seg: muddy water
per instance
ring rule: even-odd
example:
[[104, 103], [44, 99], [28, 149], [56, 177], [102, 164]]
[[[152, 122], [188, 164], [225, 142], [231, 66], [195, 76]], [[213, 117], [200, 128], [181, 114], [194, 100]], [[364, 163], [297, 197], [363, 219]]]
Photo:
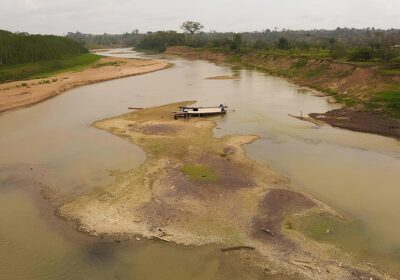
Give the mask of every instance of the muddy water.
[[[218, 119], [217, 135], [236, 133], [260, 135], [261, 139], [246, 147], [251, 157], [268, 164], [290, 177], [296, 187], [309, 193], [363, 222], [390, 246], [399, 245], [400, 223], [400, 187], [400, 142], [388, 138], [326, 127], [319, 128], [314, 125], [292, 118], [287, 115], [323, 111], [338, 107], [327, 102], [325, 98], [316, 97], [317, 93], [294, 86], [283, 79], [248, 70], [237, 70], [201, 61], [191, 61], [170, 57], [163, 57], [176, 64], [172, 68], [146, 75], [127, 78], [79, 88], [35, 106], [0, 116], [0, 279], [123, 279], [135, 277], [139, 279], [181, 279], [197, 277], [201, 279], [230, 279], [257, 278], [263, 273], [251, 268], [234, 256], [224, 256], [214, 247], [192, 249], [152, 241], [108, 242], [85, 237], [75, 232], [47, 214], [51, 210], [38, 207], [44, 202], [33, 198], [40, 188], [48, 186], [66, 195], [87, 191], [96, 187], [105, 187], [113, 179], [107, 171], [114, 169], [127, 169], [139, 165], [145, 158], [143, 151], [124, 140], [89, 127], [93, 121], [126, 112], [128, 106], [145, 107], [185, 100], [197, 100], [200, 105], [226, 104], [236, 111]], [[208, 80], [204, 78], [219, 75], [235, 75], [236, 80]], [[107, 54], [116, 56], [131, 57], [139, 54]]]

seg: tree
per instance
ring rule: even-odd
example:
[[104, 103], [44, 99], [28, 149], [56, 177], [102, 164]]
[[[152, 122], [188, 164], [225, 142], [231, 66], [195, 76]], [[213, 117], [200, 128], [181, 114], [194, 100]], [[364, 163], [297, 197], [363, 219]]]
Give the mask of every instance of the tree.
[[230, 49], [235, 51], [239, 51], [242, 44], [242, 38], [241, 34], [236, 33], [236, 35], [235, 33], [231, 44]]
[[358, 48], [357, 48], [352, 52], [350, 56], [350, 60], [357, 61], [365, 61], [369, 60], [373, 58], [373, 50], [369, 47], [360, 47]]
[[277, 46], [279, 49], [286, 50], [290, 48], [289, 42], [286, 38], [282, 37], [280, 39], [279, 37], [278, 46]]
[[186, 21], [179, 27], [182, 29], [188, 32], [193, 35], [194, 34], [198, 31], [202, 30], [204, 27], [201, 23], [197, 22], [190, 21]]

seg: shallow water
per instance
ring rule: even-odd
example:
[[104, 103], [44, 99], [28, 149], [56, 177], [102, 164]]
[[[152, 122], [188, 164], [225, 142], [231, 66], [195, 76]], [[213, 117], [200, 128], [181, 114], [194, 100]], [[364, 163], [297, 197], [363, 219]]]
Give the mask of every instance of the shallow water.
[[[55, 188], [66, 194], [87, 191], [95, 187], [103, 187], [112, 181], [107, 170], [132, 168], [144, 161], [145, 155], [141, 149], [125, 140], [88, 126], [94, 121], [126, 112], [128, 106], [145, 107], [186, 100], [197, 100], [199, 105], [212, 105], [224, 103], [234, 110], [218, 120], [216, 135], [233, 134], [257, 134], [263, 138], [245, 147], [250, 157], [270, 165], [288, 176], [297, 188], [307, 192], [345, 213], [365, 223], [368, 230], [373, 231], [390, 246], [399, 246], [400, 222], [400, 142], [389, 138], [327, 127], [320, 127], [292, 118], [288, 114], [323, 112], [339, 106], [327, 103], [326, 98], [316, 97], [316, 92], [298, 87], [282, 79], [251, 70], [236, 70], [202, 61], [193, 61], [172, 57], [161, 57], [175, 63], [174, 67], [154, 73], [111, 81], [79, 88], [32, 107], [0, 115], [0, 279], [70, 279], [71, 275], [76, 279], [125, 279], [132, 276], [141, 279], [183, 279], [196, 276], [200, 279], [232, 279], [233, 275], [242, 279], [247, 275], [252, 279], [260, 276], [259, 272], [248, 268], [245, 263], [222, 256], [216, 248], [208, 247], [193, 249], [151, 241], [111, 243], [90, 239], [64, 229], [63, 233], [37, 209], [36, 204], [27, 194], [44, 186]], [[221, 75], [237, 75], [238, 80], [208, 80], [204, 78]], [[111, 54], [120, 57], [141, 56], [133, 52], [129, 54]]]

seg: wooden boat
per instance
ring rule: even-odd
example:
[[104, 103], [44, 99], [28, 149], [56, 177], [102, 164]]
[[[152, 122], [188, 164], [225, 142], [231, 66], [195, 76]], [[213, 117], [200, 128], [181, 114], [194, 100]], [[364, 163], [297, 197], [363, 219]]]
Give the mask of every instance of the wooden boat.
[[174, 112], [174, 118], [176, 119], [180, 117], [188, 118], [192, 116], [196, 116], [200, 117], [204, 116], [217, 115], [225, 114], [227, 112], [226, 110], [227, 106], [221, 104], [217, 107], [179, 107], [180, 110], [178, 112]]

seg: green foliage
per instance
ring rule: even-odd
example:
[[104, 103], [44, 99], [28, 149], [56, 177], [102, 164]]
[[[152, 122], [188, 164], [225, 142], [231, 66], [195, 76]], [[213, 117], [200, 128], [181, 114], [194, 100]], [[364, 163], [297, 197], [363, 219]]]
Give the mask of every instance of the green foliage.
[[119, 66], [125, 63], [124, 61], [110, 61], [108, 62], [97, 63], [92, 67], [94, 68], [98, 68], [106, 66]]
[[387, 110], [395, 115], [395, 116], [400, 117], [400, 89], [393, 89], [395, 90], [390, 90], [386, 91], [378, 92], [372, 100], [373, 103], [377, 103], [383, 105]]
[[25, 64], [9, 65], [0, 67], [0, 83], [8, 81], [22, 80], [36, 78], [42, 78], [46, 77], [65, 71], [77, 71], [89, 66], [93, 64], [102, 57], [97, 55], [87, 53], [84, 54], [64, 59], [51, 60], [34, 62], [26, 63]]
[[184, 45], [185, 39], [184, 34], [178, 33], [174, 31], [159, 31], [154, 33], [150, 32], [140, 41], [138, 43], [134, 48], [140, 49], [161, 52], [165, 51], [168, 46]]
[[279, 38], [279, 40], [277, 44], [277, 48], [282, 50], [286, 50], [290, 49], [290, 45], [288, 39], [284, 37], [280, 37], [282, 38]]
[[330, 56], [335, 59], [339, 59], [343, 58], [347, 56], [347, 51], [345, 47], [343, 45], [339, 44], [333, 44], [331, 48], [330, 49]]
[[393, 64], [386, 65], [382, 68], [380, 69], [381, 73], [388, 75], [400, 75], [400, 61], [398, 62], [395, 61], [395, 60], [391, 60], [393, 61]]
[[181, 168], [181, 172], [193, 178], [193, 179], [207, 181], [216, 181], [217, 177], [214, 171], [211, 169], [207, 167], [200, 165], [186, 165]]
[[350, 54], [350, 60], [357, 61], [366, 61], [372, 59], [374, 55], [372, 48], [368, 47], [361, 47], [354, 49]]
[[237, 34], [239, 33], [235, 34], [234, 35], [234, 36], [230, 46], [230, 49], [234, 51], [239, 51], [242, 45], [242, 38], [241, 34]]
[[84, 34], [80, 32], [69, 32], [66, 37], [76, 41], [90, 49], [101, 48], [124, 47], [132, 47], [137, 44], [140, 39], [146, 35], [144, 34], [140, 34], [137, 29], [129, 33], [117, 34], [108, 34], [106, 33], [97, 35], [91, 34]]
[[397, 51], [393, 48], [382, 48], [378, 50], [377, 49], [376, 54], [381, 60], [385, 61], [389, 61], [395, 58], [399, 55], [399, 51]]
[[308, 61], [306, 58], [300, 58], [294, 65], [295, 68], [301, 68], [305, 66], [306, 66], [306, 65]]
[[39, 61], [59, 59], [64, 59], [73, 56], [83, 54], [89, 51], [77, 42], [64, 37], [48, 35], [30, 35], [26, 33], [12, 33], [4, 30], [0, 30], [0, 66], [26, 63]]
[[192, 34], [196, 33], [198, 31], [202, 30], [204, 27], [201, 23], [197, 22], [189, 21], [185, 21], [180, 27], [181, 29], [186, 31]]

